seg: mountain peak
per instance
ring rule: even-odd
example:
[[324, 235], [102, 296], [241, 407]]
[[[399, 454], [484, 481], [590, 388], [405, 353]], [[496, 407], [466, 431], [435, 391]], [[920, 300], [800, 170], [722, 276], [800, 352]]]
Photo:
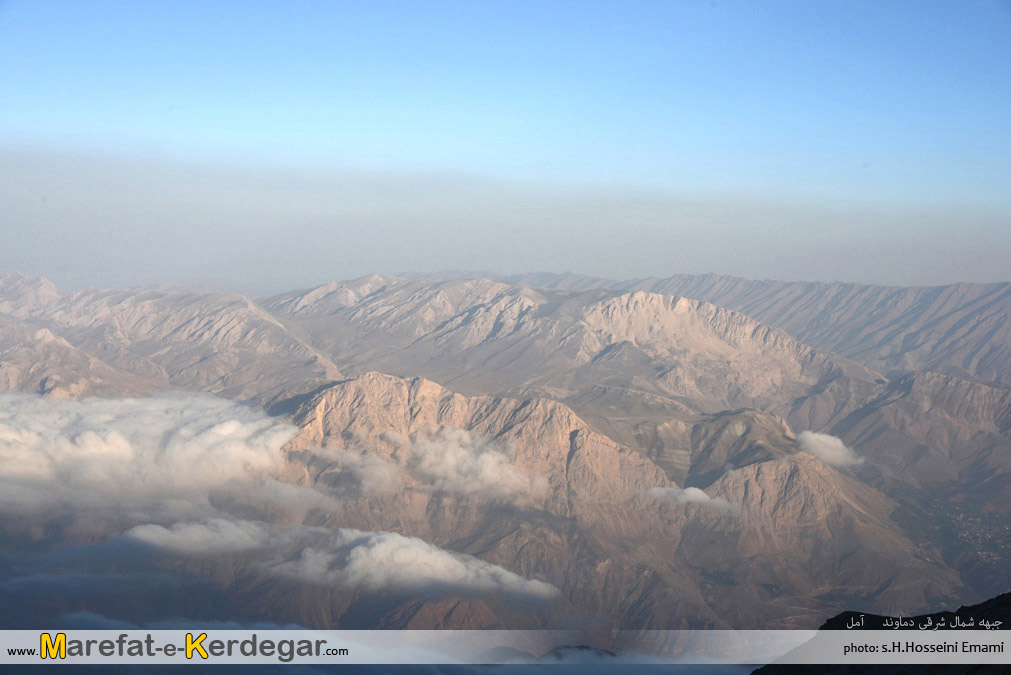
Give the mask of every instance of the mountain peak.
[[32, 277], [16, 272], [0, 272], [0, 312], [23, 318], [28, 317], [62, 297], [64, 293], [55, 284], [43, 277]]

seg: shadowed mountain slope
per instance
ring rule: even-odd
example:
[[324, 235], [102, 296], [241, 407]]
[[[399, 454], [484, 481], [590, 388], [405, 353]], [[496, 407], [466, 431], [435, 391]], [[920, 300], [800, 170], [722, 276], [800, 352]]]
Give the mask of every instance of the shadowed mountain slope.
[[[872, 488], [806, 454], [788, 454], [726, 471], [706, 489], [705, 497], [680, 498], [684, 493], [650, 460], [593, 431], [567, 407], [555, 401], [461, 396], [429, 381], [369, 373], [328, 387], [304, 402], [292, 418], [301, 430], [290, 443], [286, 480], [341, 492], [342, 512], [319, 522], [365, 529], [393, 529], [448, 549], [478, 556], [522, 576], [542, 579], [562, 590], [546, 621], [569, 614], [628, 628], [815, 625], [821, 608], [857, 598], [878, 607], [934, 606], [958, 587], [958, 579], [932, 551], [914, 544], [888, 516], [898, 506]], [[503, 462], [495, 476], [518, 472], [511, 489], [473, 474], [465, 485], [446, 478], [489, 452]], [[348, 610], [337, 608], [327, 614], [338, 618]], [[344, 607], [335, 595], [328, 601]]]
[[841, 417], [885, 380], [881, 376], [847, 360], [812, 349], [788, 335], [733, 312], [702, 302], [652, 293], [607, 291], [569, 292], [541, 291], [479, 279], [435, 283], [377, 275], [265, 299], [263, 305], [294, 331], [349, 371], [374, 369], [401, 375], [420, 375], [448, 384], [466, 393], [535, 395], [565, 401], [582, 415], [632, 419], [710, 413], [739, 408], [759, 408], [805, 419], [805, 426], [820, 427]]
[[[849, 283], [793, 282], [747, 279], [711, 274], [632, 279], [621, 281], [570, 274], [537, 273], [496, 277], [504, 282], [553, 290], [615, 289], [645, 291], [698, 299], [740, 312], [779, 329], [816, 348], [837, 353], [876, 370], [933, 370], [990, 381], [1011, 382], [1011, 283], [977, 284], [963, 283], [932, 287], [893, 287]], [[470, 277], [470, 272], [442, 273], [438, 278]]]
[[[114, 370], [125, 372], [147, 383], [150, 389], [172, 388], [205, 391], [232, 398], [268, 401], [311, 389], [340, 376], [333, 363], [287, 331], [275, 319], [249, 299], [237, 294], [203, 293], [181, 289], [85, 290], [64, 294], [45, 279], [32, 279], [18, 275], [7, 275], [0, 280], [0, 304], [27, 326], [49, 330], [77, 349]], [[62, 367], [56, 353], [46, 355], [53, 367]], [[105, 393], [115, 393], [108, 386]]]

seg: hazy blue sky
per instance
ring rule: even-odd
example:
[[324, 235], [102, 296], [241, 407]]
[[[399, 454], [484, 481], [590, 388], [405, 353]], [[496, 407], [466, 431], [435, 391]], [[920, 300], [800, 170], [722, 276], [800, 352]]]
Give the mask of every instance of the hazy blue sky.
[[1008, 279], [1011, 238], [1011, 1], [953, 2], [460, 2], [0, 2], [0, 266], [47, 275], [67, 285], [139, 283], [158, 279], [268, 290], [370, 272], [454, 267], [520, 271], [537, 268], [619, 276], [712, 271], [752, 276], [908, 283]]

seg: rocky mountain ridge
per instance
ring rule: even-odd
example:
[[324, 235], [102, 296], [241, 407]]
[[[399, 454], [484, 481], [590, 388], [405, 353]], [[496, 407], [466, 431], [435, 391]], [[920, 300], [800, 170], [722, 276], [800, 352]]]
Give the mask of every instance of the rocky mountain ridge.
[[788, 282], [772, 280], [752, 280], [716, 274], [688, 275], [615, 280], [572, 274], [541, 273], [498, 276], [486, 273], [447, 272], [430, 276], [440, 280], [485, 276], [507, 283], [553, 290], [639, 290], [702, 300], [743, 313], [769, 325], [774, 326], [815, 347], [844, 356], [879, 371], [904, 370], [932, 370], [986, 381], [1011, 382], [1011, 283], [974, 284], [962, 283], [931, 287], [897, 287], [838, 282]]
[[[343, 511], [324, 524], [400, 531], [452, 550], [479, 556], [525, 577], [542, 579], [561, 589], [560, 605], [552, 611], [591, 617], [627, 627], [761, 625], [799, 626], [816, 613], [819, 602], [858, 597], [879, 606], [935, 603], [958, 587], [957, 577], [940, 562], [936, 553], [911, 542], [887, 516], [898, 507], [878, 492], [795, 448], [778, 458], [727, 471], [699, 497], [689, 497], [653, 462], [593, 431], [568, 408], [554, 401], [460, 396], [429, 381], [369, 373], [318, 392], [293, 414], [300, 431], [289, 444], [290, 480], [309, 486], [355, 486], [342, 497]], [[444, 482], [442, 491], [424, 487], [433, 474], [417, 473], [416, 455], [430, 452], [432, 442], [500, 453], [523, 474], [546, 478], [546, 489], [520, 502], [505, 501], [499, 492], [475, 489], [476, 476], [471, 476], [467, 489]], [[350, 477], [367, 465], [374, 480], [378, 463], [401, 476], [405, 487], [383, 489]], [[779, 555], [788, 550], [793, 562], [787, 572]], [[318, 455], [343, 457], [337, 464], [321, 462]]]
[[[884, 375], [728, 308], [661, 292], [602, 288], [550, 290], [481, 279], [421, 280], [375, 275], [254, 301], [239, 295], [164, 288], [64, 293], [46, 281], [7, 274], [0, 292], [0, 387], [55, 397], [140, 396], [162, 390], [201, 391], [265, 407], [297, 428], [274, 486], [279, 511], [268, 511], [278, 525], [371, 533], [378, 547], [390, 533], [496, 566], [494, 574], [558, 588], [556, 600], [520, 611], [483, 596], [453, 599], [388, 597], [377, 604], [366, 592], [286, 582], [252, 573], [241, 554], [213, 563], [214, 573], [245, 608], [269, 617], [287, 594], [297, 598], [285, 620], [317, 626], [478, 627], [553, 625], [567, 616], [641, 628], [814, 626], [830, 613], [858, 603], [884, 613], [928, 609], [1011, 582], [999, 562], [1011, 487], [1011, 396], [1005, 386], [928, 370]], [[191, 569], [206, 574], [208, 562]]]

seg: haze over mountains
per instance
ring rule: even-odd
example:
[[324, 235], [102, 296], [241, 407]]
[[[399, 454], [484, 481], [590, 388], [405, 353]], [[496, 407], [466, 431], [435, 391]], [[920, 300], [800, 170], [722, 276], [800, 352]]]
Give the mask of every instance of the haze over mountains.
[[[744, 313], [768, 325], [778, 327], [812, 346], [832, 351], [879, 370], [939, 370], [990, 381], [1011, 382], [1011, 282], [987, 284], [958, 283], [943, 286], [899, 287], [843, 283], [756, 281], [720, 275], [676, 275], [666, 278], [648, 278], [619, 281], [582, 275], [537, 273], [503, 276], [489, 275], [504, 282], [561, 290], [580, 290], [602, 288], [648, 291], [703, 300]], [[472, 276], [466, 272], [442, 272], [428, 276], [436, 280]]]
[[[90, 531], [54, 524], [20, 495], [38, 491], [53, 508], [75, 504], [78, 487], [50, 455], [35, 474], [1, 460], [6, 534], [22, 560], [0, 584], [0, 602], [15, 603], [32, 575], [17, 573], [36, 552], [86, 544], [102, 550], [90, 559], [96, 579], [143, 559], [138, 574], [169, 573], [213, 587], [230, 613], [212, 618], [327, 627], [520, 627], [598, 624], [626, 628], [733, 627], [814, 627], [842, 609], [906, 614], [976, 601], [1007, 589], [1011, 490], [1011, 284], [910, 288], [764, 282], [712, 276], [619, 282], [568, 275], [505, 277], [451, 273], [426, 278], [374, 275], [260, 299], [174, 288], [62, 291], [46, 281], [11, 273], [0, 277], [0, 387], [60, 408], [66, 444], [98, 493], [114, 489], [117, 460], [148, 471], [141, 447], [153, 443], [199, 464], [202, 447], [225, 448], [198, 498], [168, 486], [129, 515]], [[37, 607], [38, 621], [82, 611], [134, 624], [208, 610], [197, 603], [162, 617], [138, 616], [123, 602], [82, 592]], [[0, 425], [0, 457], [11, 457], [47, 413], [15, 395], [4, 405], [23, 412]], [[93, 401], [150, 395], [158, 428], [145, 437]], [[253, 462], [246, 450], [251, 411], [267, 411], [284, 430]], [[201, 403], [208, 394], [242, 404], [233, 410]], [[187, 402], [166, 404], [163, 391]], [[177, 509], [182, 498], [200, 508]]]

